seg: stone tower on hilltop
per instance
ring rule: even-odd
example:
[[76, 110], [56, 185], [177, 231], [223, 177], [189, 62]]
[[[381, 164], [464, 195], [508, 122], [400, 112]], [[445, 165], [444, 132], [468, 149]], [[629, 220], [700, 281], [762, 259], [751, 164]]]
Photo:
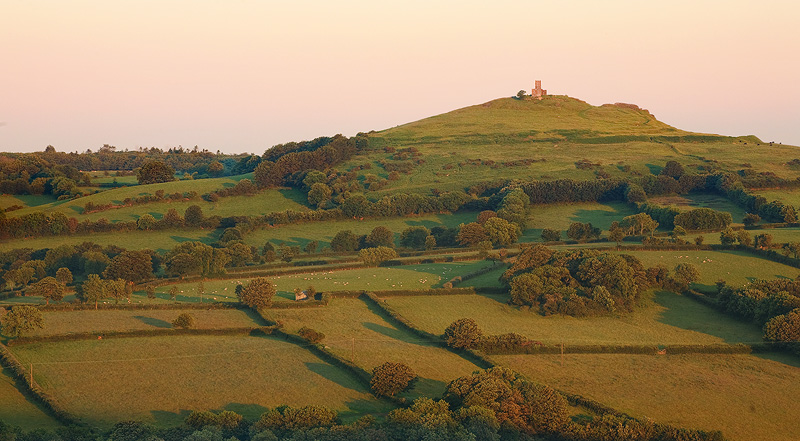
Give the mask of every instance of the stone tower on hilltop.
[[541, 88], [541, 80], [535, 80], [535, 87], [536, 88], [532, 89], [531, 97], [534, 98], [538, 100], [542, 100], [544, 96], [548, 95], [547, 94], [547, 91]]

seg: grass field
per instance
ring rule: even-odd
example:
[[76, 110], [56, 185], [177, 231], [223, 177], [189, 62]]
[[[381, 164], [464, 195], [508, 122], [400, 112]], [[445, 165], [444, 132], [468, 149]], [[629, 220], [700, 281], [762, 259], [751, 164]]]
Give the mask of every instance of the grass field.
[[566, 231], [573, 222], [590, 223], [606, 232], [613, 221], [621, 221], [624, 217], [636, 214], [636, 211], [627, 204], [619, 202], [611, 202], [609, 203], [586, 203], [535, 205], [531, 207], [527, 221], [527, 227], [519, 242], [540, 242], [542, 229], [548, 228], [562, 231], [562, 239], [567, 240]]
[[421, 378], [406, 396], [413, 397], [423, 395], [435, 397], [440, 395], [449, 381], [478, 369], [478, 367], [457, 355], [424, 341], [384, 320], [377, 310], [360, 299], [334, 299], [326, 308], [287, 310], [269, 310], [269, 316], [273, 319], [282, 322], [288, 332], [295, 332], [304, 325], [326, 334], [323, 343], [340, 356], [349, 359], [354, 356], [355, 363], [369, 371], [378, 365], [388, 361], [405, 363], [411, 367]]
[[331, 239], [340, 231], [349, 230], [358, 235], [367, 235], [377, 226], [385, 226], [394, 233], [395, 241], [399, 241], [400, 233], [405, 229], [412, 226], [424, 226], [430, 229], [437, 226], [457, 227], [461, 223], [467, 223], [476, 221], [477, 213], [466, 212], [451, 214], [435, 214], [388, 219], [344, 220], [325, 222], [312, 222], [259, 229], [245, 235], [245, 241], [250, 245], [261, 247], [268, 241], [277, 244], [297, 245], [302, 247], [312, 240], [317, 240], [321, 246], [328, 247]]
[[733, 220], [733, 224], [741, 224], [747, 211], [725, 198], [718, 195], [701, 193], [697, 194], [693, 193], [688, 195], [655, 197], [648, 198], [648, 203], [667, 206], [675, 206], [682, 210], [688, 210], [698, 208], [710, 208], [722, 212], [727, 212], [731, 214]]
[[[454, 277], [474, 271], [491, 264], [484, 261], [426, 264], [381, 268], [368, 268], [338, 271], [312, 271], [303, 274], [287, 275], [270, 277], [278, 292], [275, 301], [294, 300], [294, 288], [306, 289], [312, 284], [317, 291], [368, 290], [388, 290], [437, 288]], [[241, 278], [225, 280], [210, 280], [204, 282], [205, 298], [209, 300], [224, 301], [237, 301], [235, 289], [238, 284], [247, 284], [250, 279], [245, 276]], [[176, 284], [179, 290], [177, 301], [199, 301], [198, 282]], [[172, 285], [157, 287], [156, 294], [158, 298], [167, 299]], [[142, 293], [138, 293], [134, 301], [145, 301]]]
[[135, 419], [163, 426], [179, 425], [192, 409], [234, 410], [254, 420], [266, 409], [284, 404], [295, 406], [314, 404], [340, 410], [348, 420], [366, 413], [382, 414], [391, 409], [386, 403], [375, 400], [370, 393], [348, 374], [323, 361], [300, 347], [269, 337], [229, 337], [183, 336], [116, 339], [35, 344], [16, 346], [12, 349], [24, 364], [33, 363], [35, 379], [67, 409], [92, 424], [105, 428], [118, 421]]
[[761, 329], [756, 326], [738, 321], [685, 297], [670, 292], [657, 292], [651, 301], [633, 313], [619, 317], [577, 318], [559, 315], [545, 317], [535, 311], [509, 306], [505, 295], [470, 295], [423, 297], [393, 297], [384, 299], [402, 315], [421, 328], [436, 334], [442, 334], [448, 325], [459, 318], [473, 318], [487, 335], [515, 332], [547, 344], [563, 343], [568, 344], [709, 344], [747, 342], [762, 342]]
[[[6, 209], [12, 206], [35, 207], [51, 203], [56, 201], [56, 199], [49, 195], [18, 195], [0, 194], [0, 209]], [[14, 211], [7, 213], [7, 216], [13, 216]]]
[[771, 279], [783, 277], [794, 279], [800, 274], [800, 270], [789, 266], [750, 255], [742, 252], [733, 251], [625, 251], [641, 260], [645, 267], [662, 264], [672, 271], [679, 263], [691, 263], [697, 268], [700, 274], [699, 284], [706, 285], [714, 285], [717, 280], [725, 280], [728, 284], [738, 286], [756, 279]]
[[494, 356], [498, 362], [535, 380], [568, 392], [576, 393], [601, 402], [633, 416], [684, 427], [722, 431], [726, 438], [735, 441], [765, 440], [790, 441], [800, 439], [800, 427], [797, 423], [800, 407], [796, 397], [800, 391], [800, 371], [797, 364], [791, 365], [751, 355], [670, 355], [568, 354], [563, 357], [550, 355]]
[[28, 431], [41, 428], [46, 429], [51, 429], [61, 426], [57, 421], [50, 417], [41, 409], [30, 401], [17, 389], [9, 371], [3, 368], [0, 374], [0, 420], [8, 424], [20, 427], [24, 430]]
[[46, 237], [0, 241], [0, 252], [7, 251], [18, 248], [24, 248], [43, 249], [65, 244], [72, 245], [78, 245], [89, 240], [102, 246], [115, 245], [133, 250], [146, 249], [153, 249], [162, 253], [168, 251], [180, 243], [187, 241], [200, 241], [206, 243], [214, 242], [219, 238], [220, 230], [183, 229], [181, 230], [140, 231], [123, 234], [117, 232], [95, 233], [84, 235], [62, 236], [55, 241], [50, 237]]
[[761, 190], [757, 190], [752, 192], [767, 199], [767, 201], [772, 201], [776, 200], [796, 207], [800, 206], [800, 189], [796, 188], [792, 189]]
[[259, 326], [260, 321], [254, 314], [248, 311], [232, 309], [222, 309], [200, 310], [193, 309], [189, 310], [144, 310], [140, 311], [120, 310], [89, 310], [62, 312], [49, 311], [42, 313], [45, 325], [44, 329], [32, 331], [29, 335], [48, 335], [100, 331], [120, 331], [162, 328], [171, 328], [171, 322], [182, 313], [188, 313], [194, 317], [196, 328], [201, 329]]

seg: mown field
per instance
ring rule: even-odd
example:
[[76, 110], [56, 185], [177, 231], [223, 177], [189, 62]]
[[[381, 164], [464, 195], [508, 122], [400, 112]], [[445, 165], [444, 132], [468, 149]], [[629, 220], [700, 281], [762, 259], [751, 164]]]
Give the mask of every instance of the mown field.
[[387, 403], [377, 400], [350, 375], [295, 345], [270, 337], [208, 336], [171, 336], [46, 343], [15, 346], [11, 349], [24, 364], [33, 363], [35, 379], [67, 409], [96, 427], [107, 428], [117, 421], [134, 419], [162, 426], [179, 425], [192, 409], [232, 410], [252, 419], [257, 418], [268, 407], [283, 405], [324, 405], [340, 411], [347, 420], [369, 413], [382, 414], [391, 409]]
[[800, 427], [797, 423], [800, 407], [796, 397], [800, 391], [800, 371], [796, 360], [788, 360], [776, 355], [777, 361], [750, 355], [668, 355], [568, 354], [562, 357], [558, 355], [522, 355], [493, 357], [501, 364], [522, 373], [530, 378], [568, 392], [575, 393], [597, 400], [633, 416], [684, 427], [719, 430], [731, 441], [771, 440], [778, 441], [792, 441], [800, 439]]
[[685, 195], [681, 195], [654, 197], [648, 198], [648, 203], [667, 206], [674, 206], [683, 211], [698, 208], [710, 208], [722, 212], [727, 212], [731, 214], [734, 225], [741, 225], [747, 211], [723, 197], [718, 195], [702, 193], [692, 193]]
[[401, 362], [408, 365], [421, 377], [412, 389], [403, 396], [415, 398], [422, 395], [434, 397], [441, 395], [447, 383], [459, 376], [466, 375], [479, 368], [472, 363], [434, 344], [424, 341], [404, 330], [398, 328], [384, 319], [380, 312], [360, 299], [334, 299], [327, 307], [310, 309], [278, 310], [269, 310], [268, 316], [284, 325], [284, 329], [290, 332], [295, 332], [305, 325], [325, 334], [324, 344], [340, 356], [348, 359], [352, 358], [356, 364], [369, 371], [386, 361]]
[[182, 313], [187, 313], [195, 317], [195, 327], [199, 329], [227, 328], [238, 327], [252, 327], [259, 326], [261, 321], [253, 312], [234, 309], [187, 309], [185, 310], [93, 310], [71, 311], [49, 311], [43, 313], [44, 328], [30, 332], [30, 336], [63, 334], [98, 331], [118, 331], [141, 330], [164, 328], [172, 328], [171, 322]]
[[32, 430], [41, 428], [46, 429], [51, 429], [61, 425], [44, 411], [27, 399], [16, 387], [10, 372], [3, 368], [0, 374], [0, 421], [18, 426], [24, 430]]
[[469, 295], [422, 297], [388, 297], [383, 299], [402, 315], [424, 330], [436, 334], [442, 334], [447, 326], [455, 320], [466, 317], [474, 319], [485, 334], [497, 334], [515, 332], [546, 344], [584, 345], [601, 344], [711, 344], [755, 343], [762, 341], [761, 329], [726, 316], [712, 309], [680, 295], [664, 291], [655, 293], [650, 301], [633, 313], [615, 317], [576, 318], [562, 315], [542, 316], [537, 311], [507, 305], [507, 295]]
[[[301, 274], [274, 276], [269, 277], [278, 291], [275, 301], [294, 300], [294, 289], [299, 288], [304, 290], [313, 285], [317, 292], [353, 290], [390, 290], [438, 288], [454, 277], [472, 272], [492, 264], [485, 261], [471, 261], [449, 263], [410, 265], [395, 267], [368, 268], [334, 271], [311, 271]], [[204, 296], [207, 301], [238, 301], [235, 292], [236, 285], [249, 283], [250, 278], [244, 275], [240, 278], [221, 280], [208, 280], [203, 282]], [[179, 291], [176, 301], [200, 301], [199, 282], [188, 282], [174, 285], [167, 285], [156, 288], [156, 296], [161, 299], [168, 299], [171, 286], [177, 286]], [[134, 301], [145, 301], [143, 292], [136, 292]]]
[[717, 280], [724, 280], [730, 285], [736, 286], [744, 284], [756, 279], [790, 278], [795, 279], [800, 272], [797, 268], [757, 257], [740, 251], [672, 251], [661, 250], [657, 251], [624, 251], [636, 257], [647, 267], [662, 264], [672, 271], [680, 263], [691, 263], [697, 268], [700, 274], [699, 284], [709, 286], [715, 284]]

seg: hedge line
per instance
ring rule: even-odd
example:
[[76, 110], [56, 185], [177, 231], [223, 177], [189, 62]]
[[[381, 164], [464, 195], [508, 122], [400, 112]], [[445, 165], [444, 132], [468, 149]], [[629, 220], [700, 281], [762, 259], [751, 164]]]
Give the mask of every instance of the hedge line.
[[198, 310], [205, 309], [246, 309], [245, 305], [236, 302], [186, 303], [141, 304], [123, 303], [118, 304], [112, 303], [109, 304], [103, 303], [98, 304], [96, 309], [94, 303], [88, 303], [68, 302], [66, 303], [55, 303], [48, 305], [39, 305], [40, 311], [65, 311], [98, 310], [171, 310], [194, 309]]
[[[665, 354], [746, 354], [753, 352], [753, 347], [743, 344], [726, 345], [722, 344], [714, 345], [629, 345], [564, 345], [562, 353], [569, 354], [657, 354], [660, 350]], [[481, 351], [490, 355], [553, 354], [560, 354], [562, 350], [561, 345], [547, 345], [535, 344], [528, 342], [529, 344], [502, 348], [481, 346]]]
[[367, 292], [363, 298], [368, 303], [370, 303], [384, 313], [390, 321], [401, 328], [409, 331], [413, 334], [423, 339], [429, 340], [433, 343], [438, 343], [443, 346], [445, 346], [445, 344], [441, 337], [430, 333], [417, 327], [412, 323], [383, 301], [382, 302], [374, 292]]
[[0, 342], [0, 364], [11, 372], [17, 384], [17, 387], [22, 387], [24, 392], [31, 396], [43, 406], [48, 413], [58, 421], [65, 425], [86, 425], [81, 420], [64, 409], [56, 399], [44, 391], [44, 390], [35, 380], [31, 381], [30, 373], [12, 353], [8, 349], [8, 348]]
[[498, 268], [498, 265], [491, 265], [463, 275], [461, 276], [457, 276], [450, 280], [450, 282], [454, 287], [459, 284], [472, 279], [488, 273]]
[[34, 343], [68, 341], [93, 340], [115, 338], [147, 337], [162, 336], [209, 335], [215, 336], [226, 335], [270, 335], [274, 330], [276, 326], [262, 326], [260, 327], [239, 327], [208, 329], [183, 329], [167, 328], [121, 331], [93, 331], [80, 333], [62, 334], [46, 336], [42, 336], [20, 337], [9, 341], [7, 346], [14, 346]]

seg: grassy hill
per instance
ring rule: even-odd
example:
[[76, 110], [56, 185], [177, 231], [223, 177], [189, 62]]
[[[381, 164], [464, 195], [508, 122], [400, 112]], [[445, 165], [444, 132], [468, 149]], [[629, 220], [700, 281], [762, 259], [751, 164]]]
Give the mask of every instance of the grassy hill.
[[[740, 170], [748, 163], [755, 171], [771, 171], [782, 177], [793, 178], [800, 176], [797, 170], [792, 169], [785, 163], [800, 155], [797, 147], [765, 144], [753, 136], [733, 137], [682, 131], [659, 121], [647, 111], [628, 104], [593, 106], [580, 100], [564, 96], [549, 96], [540, 101], [503, 98], [424, 119], [382, 131], [369, 133], [371, 152], [357, 156], [343, 166], [349, 168], [368, 163], [372, 168], [359, 172], [363, 176], [372, 173], [384, 178], [389, 175], [381, 163], [396, 161], [386, 148], [402, 149], [412, 147], [418, 150], [419, 156], [410, 159], [425, 161], [416, 165], [411, 174], [403, 174], [380, 193], [400, 190], [425, 193], [433, 187], [445, 190], [463, 188], [467, 183], [504, 178], [537, 179], [546, 180], [563, 178], [594, 179], [598, 173], [613, 177], [624, 177], [658, 172], [667, 161], [674, 159], [693, 170], [702, 165], [731, 170]], [[575, 163], [585, 159], [589, 167], [579, 168]]]

